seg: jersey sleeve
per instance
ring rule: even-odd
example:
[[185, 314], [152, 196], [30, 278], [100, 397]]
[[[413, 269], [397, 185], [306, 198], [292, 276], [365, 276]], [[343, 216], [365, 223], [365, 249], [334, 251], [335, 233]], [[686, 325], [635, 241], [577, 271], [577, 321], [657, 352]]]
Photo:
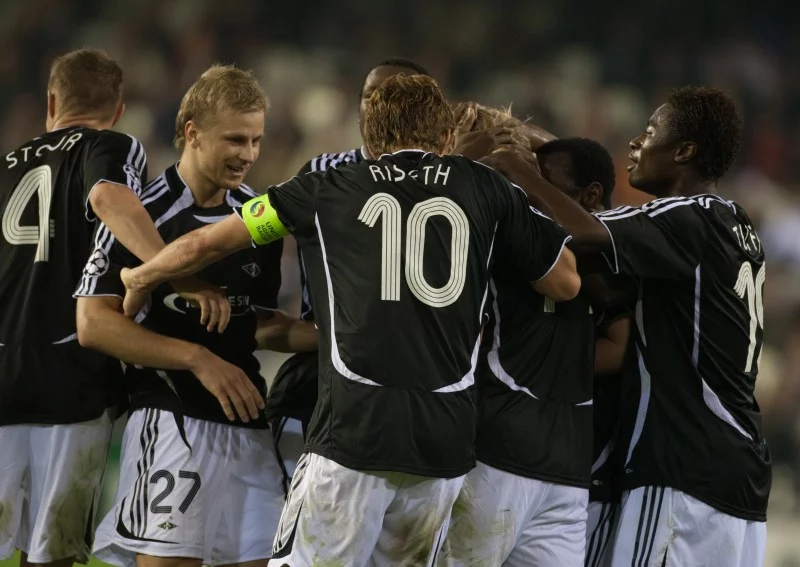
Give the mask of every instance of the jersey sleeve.
[[693, 275], [702, 258], [702, 250], [706, 236], [701, 204], [690, 198], [667, 198], [653, 201], [639, 208], [623, 207], [595, 214], [608, 231], [612, 241], [612, 250], [605, 255], [613, 272], [637, 277], [667, 279], [675, 279]]
[[134, 137], [114, 131], [103, 131], [94, 142], [87, 153], [83, 169], [83, 187], [87, 218], [93, 221], [94, 217], [88, 201], [91, 192], [98, 183], [108, 182], [128, 187], [138, 195], [141, 194], [143, 181], [146, 180], [146, 155], [142, 144]]
[[264, 245], [279, 239], [290, 233], [300, 241], [314, 230], [316, 209], [317, 191], [323, 174], [309, 174], [294, 177], [281, 185], [270, 187], [265, 194], [247, 202], [237, 212], [245, 223], [255, 244]]
[[278, 310], [278, 296], [280, 291], [282, 279], [281, 274], [281, 261], [283, 249], [283, 240], [278, 240], [258, 249], [258, 274], [256, 278], [258, 291], [251, 297], [251, 306], [258, 310]]
[[502, 260], [515, 267], [520, 275], [530, 282], [538, 281], [547, 275], [554, 266], [560, 256], [563, 249], [571, 238], [560, 225], [528, 204], [527, 198], [521, 189], [513, 185], [499, 175], [494, 175], [501, 206], [500, 218], [495, 239], [495, 247]]
[[98, 223], [95, 235], [94, 247], [84, 267], [80, 281], [74, 293], [74, 297], [113, 296], [124, 298], [126, 290], [119, 275], [123, 267], [135, 267], [141, 263], [136, 257], [120, 244], [102, 223]]

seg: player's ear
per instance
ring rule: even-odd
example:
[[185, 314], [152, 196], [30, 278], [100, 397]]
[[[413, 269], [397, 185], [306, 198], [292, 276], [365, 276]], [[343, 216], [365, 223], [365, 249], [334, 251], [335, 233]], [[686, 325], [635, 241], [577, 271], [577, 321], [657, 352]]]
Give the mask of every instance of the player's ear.
[[585, 188], [581, 195], [579, 200], [581, 205], [588, 210], [593, 211], [598, 209], [603, 197], [604, 192], [602, 187], [599, 182], [592, 182], [589, 186]]
[[198, 146], [198, 132], [196, 124], [192, 120], [188, 120], [184, 125], [184, 136], [186, 141], [186, 145], [190, 146], [195, 150]]
[[55, 119], [57, 102], [55, 93], [49, 90], [48, 89], [47, 96], [47, 113], [48, 121], [52, 121]]
[[695, 142], [680, 142], [674, 154], [674, 161], [681, 164], [684, 164], [688, 162], [696, 155], [697, 147]]
[[113, 115], [111, 126], [113, 127], [121, 118], [124, 113], [126, 107], [124, 103], [120, 101], [117, 105], [115, 109], [114, 116]]

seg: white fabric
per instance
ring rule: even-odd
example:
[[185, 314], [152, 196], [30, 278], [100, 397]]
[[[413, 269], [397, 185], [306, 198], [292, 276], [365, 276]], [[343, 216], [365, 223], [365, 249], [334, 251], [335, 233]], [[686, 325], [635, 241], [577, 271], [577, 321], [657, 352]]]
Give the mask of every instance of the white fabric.
[[99, 560], [123, 567], [133, 567], [136, 554], [155, 556], [200, 558], [208, 565], [227, 564], [268, 558], [283, 502], [282, 475], [276, 458], [270, 431], [249, 429], [184, 417], [185, 442], [179, 433], [175, 414], [161, 410], [144, 409], [132, 413], [125, 430], [121, 458], [121, 473], [114, 506], [103, 520], [97, 532], [94, 553]]
[[437, 565], [444, 567], [463, 567], [475, 565], [543, 567], [583, 567], [586, 538], [586, 509], [589, 490], [545, 482], [508, 473], [478, 462], [476, 467], [466, 475], [464, 485], [453, 510], [450, 529]]
[[30, 563], [47, 563], [72, 557], [84, 562], [88, 559], [92, 540], [87, 541], [93, 532], [95, 507], [101, 490], [101, 484], [112, 427], [111, 417], [107, 413], [94, 420], [75, 424], [53, 425], [13, 425], [0, 427], [0, 559], [8, 559], [16, 548], [28, 554]]
[[590, 502], [587, 508], [586, 551], [585, 567], [606, 567], [610, 565], [611, 548], [617, 521], [619, 517], [619, 502]]
[[273, 548], [273, 558], [269, 563], [269, 567], [306, 567], [312, 565], [340, 565], [349, 567], [414, 565], [419, 566], [432, 566], [448, 527], [450, 511], [465, 477], [449, 479], [430, 478], [395, 472], [363, 472], [349, 469], [316, 454], [306, 452], [298, 463]]
[[621, 513], [613, 545], [611, 567], [627, 567], [634, 565], [645, 567], [763, 567], [766, 545], [766, 523], [750, 521], [727, 515], [684, 493], [671, 488], [659, 487], [644, 487], [623, 493]]

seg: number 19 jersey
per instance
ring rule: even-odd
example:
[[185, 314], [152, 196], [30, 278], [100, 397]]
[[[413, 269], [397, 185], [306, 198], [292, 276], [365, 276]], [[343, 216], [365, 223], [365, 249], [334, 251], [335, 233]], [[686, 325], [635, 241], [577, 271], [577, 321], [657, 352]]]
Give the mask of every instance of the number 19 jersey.
[[410, 149], [343, 168], [298, 176], [245, 205], [242, 212], [257, 242], [269, 228], [266, 207], [274, 207], [280, 221], [296, 238], [303, 254], [320, 336], [319, 399], [307, 433], [307, 449], [352, 469], [395, 471], [440, 478], [458, 477], [474, 466], [476, 403], [473, 386], [490, 269], [496, 256], [513, 264], [521, 281], [537, 281], [554, 265], [568, 237], [559, 225], [529, 208], [524, 193], [491, 169], [459, 156], [442, 157]]
[[618, 446], [625, 491], [644, 486], [664, 486], [678, 489], [729, 515], [755, 521], [764, 521], [771, 482], [770, 455], [761, 430], [761, 415], [754, 394], [763, 335], [763, 292], [766, 270], [762, 244], [745, 211], [736, 204], [713, 195], [656, 199], [640, 208], [624, 207], [597, 214], [612, 236], [613, 252], [607, 256], [614, 271], [634, 277], [639, 287], [634, 316], [635, 327], [634, 363], [624, 371], [621, 396], [620, 424], [623, 437]]
[[[0, 425], [24, 423], [74, 423], [98, 418], [110, 402], [107, 384], [121, 381], [119, 363], [97, 352], [81, 348], [77, 341], [73, 292], [85, 270], [96, 273], [107, 269], [107, 253], [114, 239], [107, 229], [96, 221], [88, 201], [90, 193], [99, 182], [112, 182], [140, 192], [146, 158], [142, 145], [132, 137], [116, 132], [72, 127], [51, 132], [32, 140], [5, 156], [0, 165], [0, 208], [2, 231], [0, 235]], [[88, 260], [95, 235], [99, 250]]]

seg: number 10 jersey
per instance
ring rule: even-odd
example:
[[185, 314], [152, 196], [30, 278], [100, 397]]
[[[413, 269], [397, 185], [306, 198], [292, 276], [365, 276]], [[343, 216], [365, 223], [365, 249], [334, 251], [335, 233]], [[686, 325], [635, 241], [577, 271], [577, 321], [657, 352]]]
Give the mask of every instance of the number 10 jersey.
[[[32, 140], [5, 156], [0, 167], [0, 210], [2, 230], [0, 236], [0, 425], [27, 423], [75, 423], [98, 418], [111, 402], [111, 389], [122, 382], [119, 362], [97, 352], [81, 348], [77, 341], [73, 292], [84, 274], [97, 275], [108, 268], [107, 252], [114, 240], [107, 228], [96, 221], [88, 201], [90, 193], [99, 182], [110, 182], [128, 187], [139, 193], [147, 159], [142, 145], [130, 136], [112, 131], [102, 131], [81, 127], [73, 127], [53, 131]], [[99, 249], [87, 263], [95, 236]]]
[[529, 207], [524, 193], [493, 170], [459, 156], [441, 157], [413, 149], [341, 168], [298, 176], [243, 206], [251, 227], [269, 205], [297, 240], [303, 254], [320, 336], [319, 399], [307, 433], [307, 449], [351, 469], [395, 471], [440, 478], [460, 477], [473, 467], [476, 412], [474, 376], [486, 303], [489, 271], [495, 257], [502, 257], [515, 266], [519, 279], [532, 282], [544, 276], [556, 261], [568, 237], [559, 225]]

